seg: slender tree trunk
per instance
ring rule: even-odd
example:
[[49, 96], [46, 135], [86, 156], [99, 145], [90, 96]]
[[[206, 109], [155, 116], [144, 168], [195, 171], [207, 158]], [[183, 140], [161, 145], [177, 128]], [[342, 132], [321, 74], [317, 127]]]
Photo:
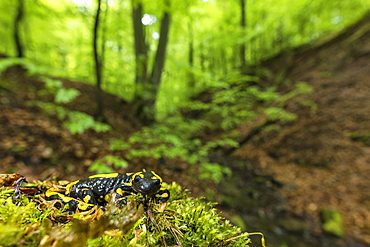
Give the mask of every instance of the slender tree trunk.
[[[260, 41], [259, 58], [259, 64], [265, 58], [266, 52], [266, 32], [261, 32], [260, 37], [259, 35]], [[263, 13], [260, 19], [261, 22], [264, 27], [265, 23], [265, 22], [267, 14], [265, 13]]]
[[189, 72], [188, 85], [189, 90], [191, 90], [194, 88], [195, 84], [195, 80], [193, 72], [194, 62], [194, 47], [193, 42], [194, 44], [193, 32], [192, 23], [190, 22], [188, 23], [189, 37], [189, 50], [188, 59], [190, 70]]
[[281, 20], [280, 23], [277, 29], [277, 44], [278, 42], [277, 46], [279, 50], [280, 53], [283, 49], [283, 24]]
[[101, 52], [100, 57], [100, 61], [99, 63], [100, 67], [101, 79], [103, 76], [103, 69], [102, 69], [104, 64], [105, 58], [106, 39], [107, 21], [108, 10], [109, 4], [108, 6], [108, 1], [105, 1], [105, 6], [104, 17], [102, 25], [103, 25], [102, 32]]
[[159, 41], [154, 63], [152, 72], [151, 81], [155, 87], [155, 91], [157, 91], [159, 86], [162, 73], [164, 66], [166, 50], [167, 45], [168, 41], [168, 37], [170, 22], [170, 17], [169, 13], [165, 12], [163, 18], [161, 22], [160, 31], [160, 36]]
[[224, 48], [221, 48], [220, 51], [220, 68], [222, 68], [223, 76], [226, 76], [228, 73], [228, 65], [226, 57], [226, 52]]
[[97, 47], [98, 31], [99, 23], [99, 19], [101, 8], [101, 0], [98, 0], [98, 5], [96, 14], [94, 27], [93, 34], [93, 47], [94, 53], [95, 67], [97, 87], [96, 86], [97, 92], [97, 110], [95, 116], [99, 121], [103, 121], [105, 120], [103, 112], [103, 103], [101, 85], [101, 68], [102, 70], [100, 59], [98, 53]]
[[143, 83], [146, 81], [147, 77], [147, 73], [148, 51], [148, 47], [145, 41], [145, 38], [144, 27], [141, 21], [142, 17], [142, 5], [138, 3], [136, 7], [133, 2], [133, 8], [132, 15], [133, 21], [134, 37], [135, 49], [136, 69], [136, 73], [135, 82], [138, 83]]
[[145, 41], [145, 34], [144, 27], [141, 21], [142, 17], [142, 7], [141, 3], [137, 3], [137, 4], [132, 1], [132, 12], [134, 35], [135, 57], [136, 72], [135, 79], [136, 89], [134, 98], [133, 102], [134, 114], [142, 123], [146, 123], [145, 117], [147, 110], [145, 109], [147, 97], [144, 96], [147, 94], [151, 92], [145, 92], [149, 90], [147, 78], [148, 46]]
[[23, 17], [24, 13], [24, 0], [18, 0], [18, 12], [14, 22], [14, 39], [17, 51], [17, 57], [21, 58], [24, 56], [23, 47], [20, 39], [19, 30], [19, 25]]
[[205, 58], [206, 60], [204, 53], [204, 46], [202, 43], [200, 46], [200, 64], [202, 72], [205, 72]]
[[[245, 4], [246, 0], [240, 0], [241, 6], [241, 21], [242, 35], [245, 36], [246, 24], [245, 8]], [[243, 42], [240, 47], [240, 54], [241, 66], [241, 70], [244, 71], [246, 70], [246, 57], [245, 59], [246, 54], [245, 49], [246, 51], [245, 45], [246, 47], [245, 42]]]
[[145, 109], [143, 118], [141, 120], [145, 125], [149, 125], [155, 122], [155, 101], [157, 97], [157, 93], [160, 85], [161, 77], [163, 70], [165, 61], [165, 57], [168, 39], [169, 28], [170, 24], [170, 17], [169, 13], [165, 12], [163, 17], [161, 21], [160, 30], [160, 36], [153, 66], [150, 81], [150, 88], [152, 88], [149, 99], [146, 100], [145, 105]]

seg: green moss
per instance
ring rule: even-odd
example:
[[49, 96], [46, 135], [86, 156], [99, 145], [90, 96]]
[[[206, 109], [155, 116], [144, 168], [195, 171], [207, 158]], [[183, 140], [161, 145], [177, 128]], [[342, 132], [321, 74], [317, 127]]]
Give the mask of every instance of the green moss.
[[14, 189], [1, 189], [0, 194], [0, 246], [14, 246], [23, 243], [22, 245], [29, 246], [37, 246], [41, 239], [41, 235], [45, 232], [41, 229], [39, 229], [39, 234], [33, 235], [32, 231], [26, 231], [33, 225], [43, 221], [48, 214], [47, 212], [42, 213], [42, 212], [37, 210], [35, 204], [29, 201], [26, 197], [22, 196], [20, 200], [13, 199]]
[[[129, 198], [130, 203], [119, 210], [114, 204], [114, 198], [107, 206], [107, 210], [97, 219], [93, 221], [83, 220], [77, 215], [71, 216], [60, 211], [45, 210], [45, 204], [36, 204], [33, 199], [40, 198], [38, 195], [30, 200], [24, 194], [19, 201], [14, 199], [14, 189], [0, 188], [0, 246], [13, 246], [21, 244], [23, 246], [38, 246], [41, 242], [45, 245], [54, 245], [58, 246], [67, 245], [72, 247], [85, 246], [149, 246], [173, 246], [181, 244], [183, 246], [224, 246], [227, 242], [227, 246], [247, 246], [250, 241], [247, 233], [242, 233], [241, 229], [235, 226], [221, 216], [214, 207], [215, 203], [205, 201], [201, 198], [191, 198], [185, 189], [175, 183], [163, 185], [171, 191], [171, 196], [164, 210], [158, 205], [140, 195], [134, 195]], [[103, 233], [107, 231], [114, 231], [110, 236]]]

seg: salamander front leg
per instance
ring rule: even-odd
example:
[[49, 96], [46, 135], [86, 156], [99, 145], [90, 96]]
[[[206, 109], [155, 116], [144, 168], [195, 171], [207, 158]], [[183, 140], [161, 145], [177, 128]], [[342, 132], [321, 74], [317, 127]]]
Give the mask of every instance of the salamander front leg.
[[125, 198], [133, 193], [128, 191], [124, 191], [120, 188], [117, 188], [115, 192], [116, 192], [116, 197], [117, 195], [118, 202], [117, 206], [120, 208], [121, 208], [121, 204], [122, 204], [126, 205], [127, 203], [127, 198]]
[[[161, 188], [160, 189], [156, 195], [156, 202], [160, 202], [164, 203], [165, 202], [169, 199], [170, 195], [169, 189], [168, 191], [167, 189], [163, 187]], [[158, 195], [160, 196], [157, 196]]]

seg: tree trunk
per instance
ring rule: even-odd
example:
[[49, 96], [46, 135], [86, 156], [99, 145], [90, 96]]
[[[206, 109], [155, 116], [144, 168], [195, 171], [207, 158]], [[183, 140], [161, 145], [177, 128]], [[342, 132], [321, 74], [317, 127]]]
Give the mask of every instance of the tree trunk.
[[105, 1], [105, 11], [103, 12], [104, 14], [103, 21], [102, 26], [103, 24], [102, 31], [102, 37], [101, 48], [100, 61], [99, 63], [100, 67], [101, 79], [103, 76], [103, 69], [102, 69], [104, 64], [105, 58], [106, 39], [107, 22], [108, 8], [109, 6], [108, 1]]
[[94, 27], [93, 34], [93, 45], [94, 55], [95, 65], [97, 88], [96, 86], [97, 92], [97, 108], [95, 116], [96, 119], [100, 121], [104, 121], [105, 120], [103, 112], [103, 103], [101, 85], [101, 68], [102, 70], [100, 59], [98, 55], [97, 44], [98, 33], [99, 19], [101, 8], [101, 0], [98, 0], [98, 5], [96, 14]]
[[135, 58], [136, 72], [135, 80], [136, 88], [134, 99], [133, 101], [134, 113], [142, 123], [146, 122], [145, 118], [146, 112], [145, 106], [147, 106], [145, 102], [147, 97], [145, 97], [146, 93], [148, 89], [147, 74], [148, 52], [148, 46], [145, 41], [145, 36], [144, 27], [141, 21], [142, 17], [142, 6], [139, 2], [136, 6], [133, 1], [132, 13], [134, 34]]
[[153, 66], [150, 81], [150, 88], [152, 89], [150, 93], [150, 97], [145, 101], [145, 109], [142, 121], [145, 125], [149, 125], [155, 122], [155, 101], [157, 97], [157, 93], [160, 85], [161, 77], [163, 70], [164, 66], [166, 49], [168, 40], [169, 27], [170, 23], [170, 16], [166, 11], [161, 21], [160, 30], [160, 36]]
[[147, 77], [147, 73], [148, 51], [148, 47], [145, 41], [145, 38], [144, 27], [141, 21], [142, 17], [142, 6], [141, 4], [137, 4], [137, 6], [133, 6], [132, 16], [133, 20], [134, 37], [135, 47], [136, 70], [136, 74], [135, 81], [137, 83], [143, 83], [146, 81]]
[[160, 36], [157, 50], [153, 67], [152, 72], [151, 81], [153, 84], [155, 88], [155, 94], [156, 94], [159, 87], [161, 77], [164, 66], [166, 49], [168, 40], [168, 36], [170, 23], [170, 17], [169, 13], [165, 12], [163, 18], [161, 22], [160, 31]]
[[[245, 36], [246, 23], [245, 8], [245, 1], [247, 0], [240, 0], [241, 6], [241, 21], [242, 35]], [[243, 72], [246, 71], [246, 60], [245, 55], [246, 57], [245, 46], [245, 42], [244, 42], [241, 44], [240, 51], [241, 69]]]
[[195, 80], [193, 72], [194, 62], [194, 44], [193, 46], [194, 41], [193, 36], [193, 31], [192, 24], [190, 21], [188, 25], [189, 33], [189, 52], [188, 57], [190, 72], [189, 70], [188, 86], [189, 90], [192, 90], [194, 88], [195, 84]]
[[148, 46], [145, 41], [144, 27], [141, 21], [142, 15], [142, 5], [133, 3], [133, 13], [132, 13], [134, 29], [135, 50], [136, 64], [136, 75], [135, 79], [136, 85], [136, 90], [134, 100], [134, 111], [137, 118], [145, 125], [150, 125], [155, 122], [155, 101], [157, 96], [157, 92], [159, 87], [162, 73], [164, 66], [166, 49], [167, 45], [170, 22], [170, 17], [169, 13], [165, 12], [162, 21], [161, 19], [160, 36], [151, 75], [149, 79], [147, 75], [148, 51]]
[[21, 58], [24, 56], [23, 47], [20, 39], [19, 30], [19, 25], [21, 21], [24, 14], [24, 0], [18, 0], [18, 12], [14, 22], [14, 39], [17, 51], [17, 57]]
[[205, 72], [206, 68], [205, 67], [205, 62], [206, 58], [204, 54], [204, 48], [205, 50], [203, 43], [201, 43], [200, 46], [200, 64], [202, 72]]

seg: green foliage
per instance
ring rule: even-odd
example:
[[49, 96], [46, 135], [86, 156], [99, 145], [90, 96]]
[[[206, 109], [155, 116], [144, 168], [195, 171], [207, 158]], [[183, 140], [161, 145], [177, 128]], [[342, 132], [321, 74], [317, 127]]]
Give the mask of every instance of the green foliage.
[[62, 103], [68, 103], [70, 102], [78, 96], [80, 95], [80, 92], [77, 90], [72, 88], [68, 89], [64, 88], [62, 88], [58, 90], [55, 96], [55, 103], [59, 104]]
[[[192, 103], [185, 104], [184, 109], [189, 109], [192, 111], [203, 111], [202, 119], [187, 119], [179, 114], [168, 117], [160, 124], [154, 125], [150, 127], [145, 127], [132, 135], [127, 141], [118, 139], [111, 139], [110, 146], [113, 151], [120, 150], [127, 150], [126, 159], [131, 159], [137, 157], [152, 157], [159, 159], [160, 157], [177, 158], [192, 165], [198, 164], [199, 170], [199, 178], [204, 179], [211, 179], [216, 182], [219, 182], [223, 176], [231, 176], [231, 171], [228, 167], [215, 163], [209, 162], [209, 153], [220, 147], [237, 147], [238, 143], [234, 140], [228, 138], [202, 143], [199, 138], [194, 138], [203, 132], [205, 128], [216, 128], [220, 127], [226, 130], [233, 128], [244, 121], [248, 120], [252, 121], [254, 116], [260, 112], [266, 114], [269, 120], [274, 121], [278, 120], [284, 123], [295, 120], [297, 116], [284, 110], [283, 107], [288, 100], [301, 100], [305, 97], [298, 97], [312, 92], [312, 87], [302, 82], [298, 82], [292, 91], [282, 95], [276, 91], [275, 87], [269, 87], [262, 91], [259, 86], [250, 86], [244, 81], [233, 82], [229, 81], [224, 82], [220, 81], [219, 86], [210, 88], [212, 100], [206, 103], [199, 101]], [[231, 79], [241, 79], [250, 81], [261, 82], [258, 77], [239, 76], [235, 75]], [[260, 109], [261, 103], [264, 106]], [[281, 107], [272, 107], [276, 105]]]
[[65, 120], [62, 125], [63, 127], [67, 129], [73, 134], [80, 134], [84, 133], [88, 129], [92, 129], [97, 132], [105, 132], [111, 130], [111, 127], [107, 124], [96, 121], [94, 119], [92, 116], [82, 112], [68, 110], [68, 109], [58, 104], [65, 104], [69, 103], [81, 94], [79, 91], [73, 88], [67, 89], [63, 87], [63, 83], [59, 80], [56, 80], [45, 77], [41, 77], [45, 84], [45, 89], [38, 91], [38, 95], [53, 95], [55, 103], [47, 103], [40, 101], [30, 101], [28, 105], [34, 105], [42, 108], [49, 114], [56, 115], [59, 120]]
[[28, 105], [33, 106], [37, 106], [45, 110], [48, 114], [52, 115], [56, 115], [59, 120], [63, 120], [66, 118], [69, 110], [61, 106], [56, 105], [52, 103], [46, 103], [39, 101], [30, 101], [29, 100]]
[[289, 113], [284, 110], [285, 109], [275, 107], [265, 108], [264, 112], [268, 117], [269, 120], [274, 121], [279, 120], [283, 122], [289, 122], [295, 120], [296, 120], [297, 117], [296, 114]]
[[45, 85], [45, 89], [38, 92], [41, 95], [50, 94], [54, 96], [54, 100], [56, 104], [65, 104], [69, 103], [74, 100], [74, 99], [80, 95], [80, 92], [77, 90], [72, 88], [68, 89], [67, 89], [63, 87], [63, 83], [59, 80], [55, 80], [50, 78], [44, 77], [42, 77], [43, 82], [44, 81]]
[[23, 64], [24, 59], [18, 58], [10, 58], [8, 59], [4, 59], [0, 60], [0, 75], [8, 68], [13, 66]]
[[57, 116], [59, 120], [67, 120], [62, 123], [62, 126], [68, 130], [73, 134], [81, 134], [88, 129], [91, 129], [97, 132], [105, 132], [111, 130], [111, 126], [107, 124], [96, 121], [94, 119], [92, 116], [82, 112], [75, 111], [71, 111], [64, 107], [57, 105], [53, 103], [46, 103], [39, 101], [29, 101], [28, 104], [30, 105], [37, 106], [44, 109], [48, 114], [55, 115]]
[[70, 111], [68, 114], [68, 121], [64, 122], [62, 126], [67, 129], [73, 134], [82, 134], [85, 130], [90, 129], [92, 129], [97, 132], [105, 132], [111, 130], [111, 126], [107, 124], [96, 121], [94, 119], [92, 116], [81, 112], [74, 111]]
[[111, 150], [115, 151], [120, 150], [126, 150], [130, 148], [130, 144], [126, 143], [125, 141], [121, 139], [111, 138], [110, 141], [110, 146]]
[[[45, 84], [45, 89], [48, 90], [44, 93], [50, 93], [55, 95], [59, 89], [63, 88], [63, 84], [60, 80], [56, 80], [46, 77], [42, 77], [42, 81], [43, 80]], [[42, 92], [44, 92], [43, 90]]]
[[329, 209], [325, 209], [321, 211], [321, 215], [323, 220], [324, 221], [323, 226], [324, 231], [330, 234], [334, 235], [338, 237], [343, 237], [344, 235], [344, 221], [342, 216], [340, 212], [336, 210]]
[[173, 121], [167, 126], [163, 125], [157, 125], [149, 127], [145, 127], [141, 130], [135, 133], [126, 141], [119, 139], [110, 139], [110, 146], [112, 150], [129, 150], [126, 156], [127, 159], [131, 159], [137, 157], [153, 157], [158, 159], [163, 156], [170, 158], [178, 158], [193, 165], [198, 163], [199, 165], [202, 178], [212, 179], [217, 182], [219, 182], [224, 174], [230, 176], [232, 171], [228, 168], [215, 163], [209, 163], [208, 156], [209, 152], [215, 148], [226, 146], [234, 146], [238, 145], [236, 142], [230, 139], [219, 140], [211, 142], [208, 142], [203, 145], [199, 139], [192, 139], [192, 135], [194, 130], [191, 123], [183, 122], [181, 118], [177, 120], [181, 122]]
[[[154, 19], [145, 30], [150, 57], [157, 43], [161, 16], [165, 8], [175, 18], [171, 19], [170, 39], [168, 43], [166, 65], [162, 79], [162, 85], [157, 96], [157, 110], [161, 116], [176, 110], [177, 105], [182, 103], [193, 92], [203, 90], [205, 86], [217, 85], [220, 78], [235, 72], [240, 65], [239, 50], [241, 44], [245, 44], [247, 48], [245, 55], [248, 67], [259, 64], [263, 61], [281, 52], [303, 44], [312, 44], [322, 36], [339, 31], [358, 20], [369, 9], [368, 0], [341, 1], [343, 0], [321, 1], [298, 0], [293, 2], [286, 0], [279, 1], [269, 0], [263, 2], [247, 1], [246, 14], [248, 21], [244, 30], [240, 25], [240, 1], [192, 1], [173, 2], [169, 8], [162, 2], [143, 0], [144, 14], [150, 14]], [[39, 66], [29, 66], [30, 71], [46, 71], [56, 76], [63, 76], [95, 83], [91, 55], [92, 29], [96, 5], [95, 1], [51, 1], [42, 0], [35, 2], [25, 1], [25, 16], [20, 25], [20, 37], [25, 47], [25, 55]], [[103, 90], [118, 95], [128, 100], [133, 99], [135, 92], [135, 52], [133, 44], [133, 33], [131, 19], [132, 1], [110, 1], [102, 4], [103, 12], [99, 33], [106, 35], [99, 38], [98, 43], [103, 44], [109, 63], [103, 64]], [[0, 1], [0, 22], [4, 28], [0, 29], [0, 52], [11, 56], [16, 54], [13, 37], [13, 22], [18, 8], [17, 1]], [[191, 35], [194, 52], [193, 64], [189, 65], [189, 39]], [[185, 83], [190, 73], [194, 79], [194, 85]], [[41, 66], [47, 66], [52, 68], [47, 69]], [[141, 91], [139, 86], [137, 92]]]
[[370, 146], [370, 141], [369, 143], [370, 137], [370, 132], [364, 132], [366, 133], [356, 132], [358, 131], [351, 133], [350, 138], [355, 141], [358, 141], [366, 145]]
[[127, 168], [128, 166], [128, 162], [125, 160], [118, 157], [116, 156], [108, 155], [106, 156], [105, 156], [101, 159], [94, 161], [93, 165], [89, 167], [89, 171], [92, 171], [100, 174], [105, 173], [111, 173], [114, 171], [111, 167], [112, 164], [116, 169], [121, 168]]
[[0, 76], [7, 68], [18, 65], [21, 66], [27, 70], [28, 75], [43, 74], [44, 74], [51, 71], [49, 67], [37, 65], [33, 62], [26, 58], [8, 58], [0, 60]]
[[[112, 128], [107, 124], [95, 121], [93, 117], [83, 112], [71, 111], [59, 105], [69, 103], [81, 94], [78, 90], [71, 88], [67, 89], [63, 87], [63, 83], [59, 80], [52, 79], [47, 77], [40, 77], [45, 84], [45, 88], [37, 92], [39, 96], [46, 95], [53, 95], [55, 104], [51, 103], [47, 103], [40, 101], [29, 101], [28, 104], [40, 107], [50, 114], [56, 115], [58, 119], [63, 120], [68, 119], [63, 123], [63, 127], [69, 130], [73, 134], [80, 134], [88, 129], [92, 129], [97, 132], [104, 132], [108, 131]], [[48, 69], [36, 65], [25, 59], [12, 58], [0, 60], [0, 73], [10, 66], [21, 65], [27, 69], [29, 75], [36, 74], [43, 74]]]
[[[255, 116], [262, 112], [266, 114], [271, 121], [278, 120], [284, 122], [295, 121], [296, 115], [285, 111], [283, 108], [288, 100], [293, 99], [299, 101], [303, 100], [297, 96], [311, 94], [313, 90], [311, 86], [303, 82], [297, 82], [292, 90], [288, 93], [282, 94], [277, 91], [275, 86], [264, 87], [257, 85], [250, 86], [245, 80], [257, 82], [262, 82], [256, 77], [251, 78], [241, 78], [244, 80], [234, 81], [228, 81], [221, 83], [217, 86], [211, 87], [208, 91], [212, 92], [212, 100], [207, 103], [198, 101], [185, 103], [182, 107], [193, 111], [203, 111], [204, 118], [210, 122], [208, 125], [214, 128], [220, 128], [227, 130], [234, 128], [241, 123], [248, 120], [253, 120]], [[231, 78], [235, 79], [235, 76]]]

